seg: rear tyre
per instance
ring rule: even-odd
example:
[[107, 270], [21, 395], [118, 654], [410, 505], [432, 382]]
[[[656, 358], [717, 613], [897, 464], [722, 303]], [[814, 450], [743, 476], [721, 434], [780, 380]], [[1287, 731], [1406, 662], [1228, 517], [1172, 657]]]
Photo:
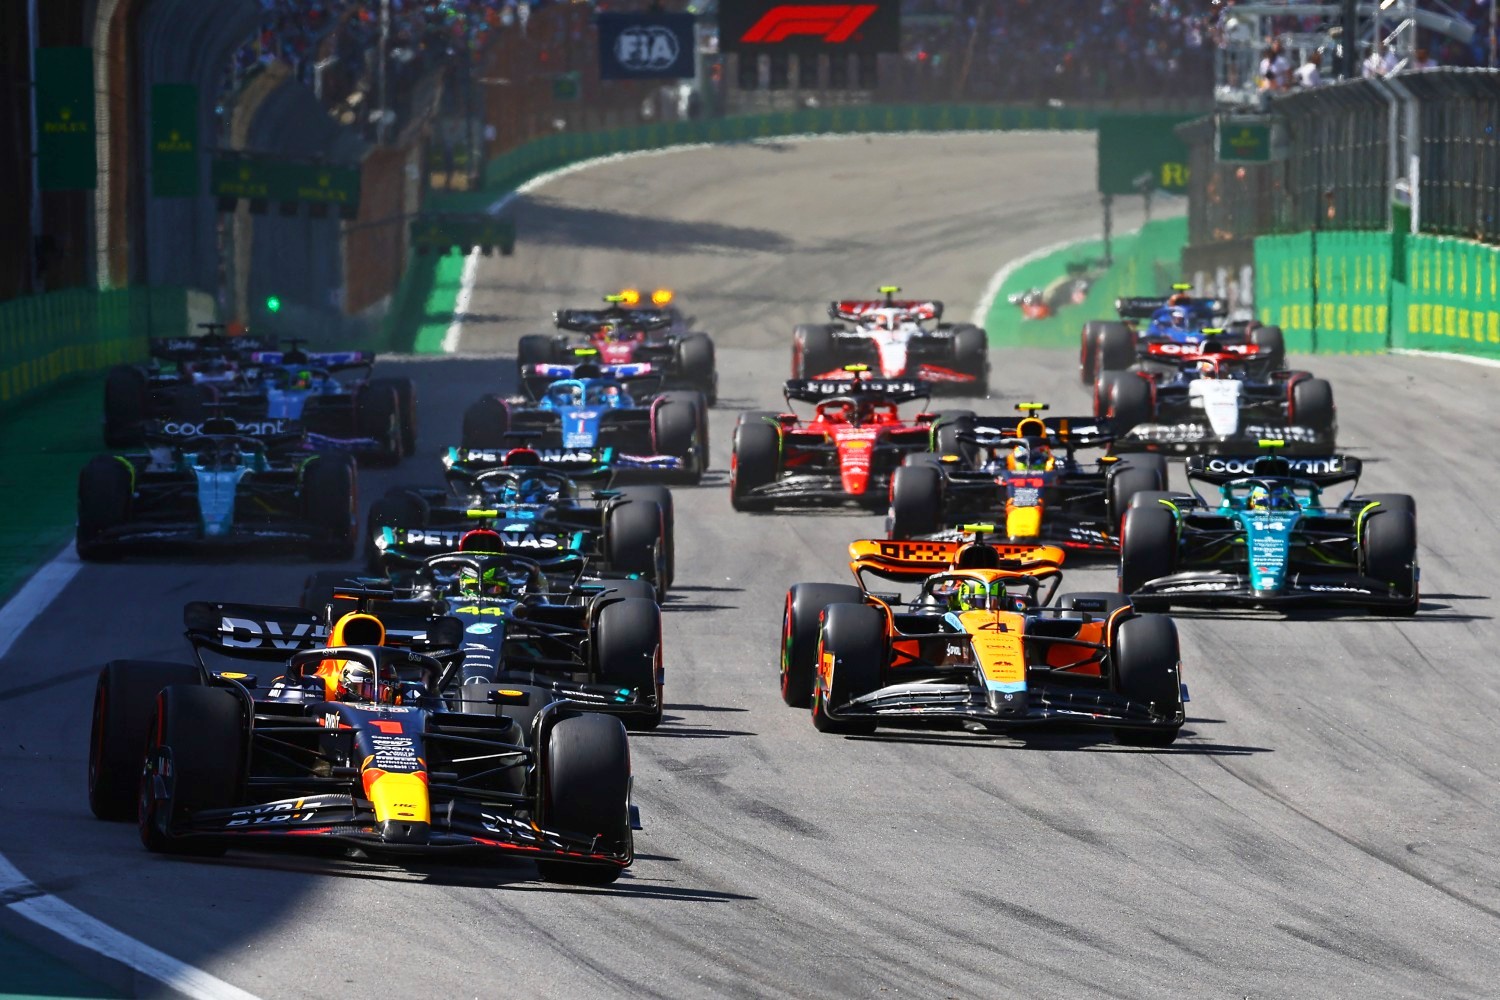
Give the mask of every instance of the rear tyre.
[[960, 435], [971, 433], [976, 415], [971, 410], [946, 410], [938, 413], [932, 424], [932, 448], [940, 455], [961, 455], [967, 465], [972, 457], [968, 448], [959, 441]]
[[794, 327], [792, 374], [794, 378], [809, 379], [836, 369], [838, 365], [838, 357], [832, 332], [827, 325], [803, 324]]
[[507, 435], [510, 429], [510, 414], [506, 403], [492, 396], [485, 396], [467, 408], [463, 416], [461, 438], [461, 447], [466, 450], [488, 450], [503, 449], [507, 447]]
[[859, 588], [847, 585], [799, 583], [788, 590], [784, 612], [781, 641], [780, 683], [782, 697], [787, 706], [808, 709], [812, 702], [818, 643], [822, 612], [828, 605], [861, 602], [862, 594]]
[[703, 394], [709, 407], [717, 405], [717, 380], [714, 342], [705, 333], [691, 333], [682, 338], [677, 345], [677, 363], [681, 378]]
[[1109, 400], [1108, 413], [1111, 429], [1117, 434], [1124, 434], [1138, 426], [1152, 422], [1154, 415], [1151, 387], [1145, 378], [1129, 374], [1124, 374], [1114, 381]]
[[146, 743], [148, 760], [159, 746], [171, 751], [172, 773], [167, 782], [171, 794], [159, 802], [153, 794], [154, 780], [149, 772], [142, 775], [137, 816], [142, 844], [152, 852], [205, 856], [222, 854], [226, 846], [220, 841], [199, 838], [181, 839], [169, 835], [166, 829], [195, 811], [230, 808], [241, 802], [247, 728], [241, 700], [228, 690], [203, 686], [171, 685], [159, 692]]
[[323, 533], [323, 537], [308, 548], [315, 558], [342, 561], [352, 558], [355, 552], [358, 516], [357, 475], [353, 459], [343, 455], [320, 455], [315, 457], [302, 469], [301, 496], [304, 519]]
[[1099, 334], [1104, 326], [1108, 325], [1106, 321], [1085, 321], [1081, 335], [1079, 372], [1081, 383], [1086, 386], [1094, 384], [1098, 375], [1097, 362]]
[[1251, 329], [1248, 333], [1249, 343], [1258, 348], [1258, 356], [1270, 358], [1272, 362], [1272, 368], [1278, 370], [1286, 368], [1286, 353], [1283, 332], [1279, 326], [1260, 326]]
[[653, 600], [628, 598], [607, 605], [600, 611], [594, 627], [595, 670], [600, 682], [655, 695], [656, 707], [620, 716], [627, 728], [633, 730], [653, 730], [661, 724], [663, 713], [663, 680], [661, 664], [661, 609]]
[[1124, 322], [1104, 322], [1100, 324], [1096, 346], [1095, 374], [1127, 369], [1135, 360], [1136, 356], [1135, 334]]
[[665, 564], [664, 566], [666, 587], [671, 587], [675, 577], [675, 512], [673, 496], [669, 488], [659, 485], [624, 486], [618, 490], [623, 498], [656, 504], [660, 510], [662, 521], [662, 532]]
[[934, 464], [897, 467], [892, 479], [890, 512], [887, 535], [894, 539], [905, 539], [941, 531], [942, 507], [942, 478], [940, 470]]
[[664, 599], [666, 586], [664, 570], [663, 517], [658, 505], [642, 500], [621, 500], [612, 504], [605, 513], [604, 536], [605, 555], [613, 572], [640, 577], [651, 582], [656, 589], [658, 603]]
[[1397, 495], [1376, 495], [1368, 499], [1381, 501], [1381, 505], [1366, 515], [1361, 532], [1361, 552], [1364, 575], [1386, 584], [1393, 595], [1403, 599], [1399, 604], [1375, 606], [1371, 609], [1380, 614], [1407, 616], [1416, 614], [1420, 602], [1418, 578], [1417, 535], [1414, 501], [1409, 497]]
[[1101, 420], [1107, 419], [1116, 383], [1123, 378], [1133, 377], [1130, 373], [1116, 371], [1103, 373], [1096, 377], [1093, 383], [1093, 412], [1096, 419]]
[[377, 462], [393, 465], [399, 462], [403, 455], [403, 441], [399, 400], [396, 391], [392, 386], [377, 381], [360, 387], [356, 396], [355, 416], [356, 430], [360, 437], [372, 439], [377, 443], [375, 457]]
[[88, 760], [88, 797], [91, 810], [99, 820], [124, 821], [136, 818], [138, 789], [147, 734], [158, 693], [166, 686], [198, 683], [201, 673], [195, 665], [118, 659], [107, 664], [99, 672], [94, 698]]
[[653, 447], [657, 454], [681, 458], [684, 462], [686, 481], [696, 484], [701, 481], [705, 460], [698, 442], [700, 426], [703, 422], [701, 416], [702, 396], [695, 392], [671, 392], [663, 394], [651, 410], [651, 428]]
[[826, 607], [818, 648], [818, 661], [830, 656], [833, 660], [826, 683], [815, 683], [811, 710], [814, 727], [820, 732], [843, 734], [866, 734], [875, 731], [876, 721], [867, 719], [853, 720], [830, 718], [827, 707], [841, 708], [853, 699], [874, 692], [882, 686], [885, 663], [887, 658], [885, 620], [881, 612], [865, 604], [839, 603]]
[[[558, 720], [547, 736], [541, 780], [544, 823], [549, 828], [577, 836], [595, 838], [600, 850], [626, 855], [632, 847], [629, 805], [630, 766], [627, 733], [618, 719], [606, 715], [584, 714]], [[615, 882], [623, 870], [618, 864], [541, 860], [536, 863], [543, 880], [574, 884], [599, 885]]]
[[730, 495], [734, 509], [744, 511], [761, 509], [771, 505], [767, 500], [751, 495], [754, 490], [772, 483], [778, 478], [780, 470], [781, 437], [776, 413], [762, 411], [752, 411], [741, 416], [736, 424], [733, 440], [730, 479]]
[[1295, 382], [1292, 387], [1288, 420], [1291, 424], [1310, 428], [1320, 435], [1331, 437], [1336, 430], [1332, 385], [1325, 379], [1311, 378]]
[[1131, 503], [1133, 497], [1143, 492], [1158, 492], [1166, 490], [1168, 472], [1165, 457], [1155, 454], [1132, 455], [1114, 465], [1108, 479], [1109, 516], [1112, 523], [1118, 525]]
[[1159, 504], [1153, 507], [1139, 507], [1127, 510], [1122, 521], [1121, 534], [1120, 590], [1125, 595], [1133, 594], [1150, 581], [1170, 575], [1175, 571], [1177, 541], [1176, 520], [1172, 511]]
[[[1182, 712], [1179, 643], [1175, 623], [1167, 616], [1147, 615], [1128, 619], [1119, 625], [1111, 649], [1111, 686], [1115, 692], [1135, 702], [1150, 703], [1155, 715], [1174, 721]], [[1116, 730], [1116, 742], [1131, 746], [1166, 747], [1174, 742], [1180, 729], [1180, 722], [1163, 728], [1152, 730]]]
[[107, 374], [104, 391], [104, 444], [110, 448], [127, 448], [144, 443], [144, 423], [147, 414], [148, 386], [145, 374], [135, 367], [122, 365], [111, 368]]
[[952, 388], [966, 395], [983, 396], [988, 394], [989, 369], [988, 342], [985, 331], [975, 326], [966, 324], [955, 328], [953, 339], [953, 362], [955, 370], [975, 377], [975, 384], [957, 384]]
[[376, 379], [371, 384], [378, 387], [388, 387], [396, 394], [403, 455], [415, 455], [417, 431], [417, 396], [414, 380], [405, 377]]
[[86, 561], [101, 561], [112, 557], [115, 553], [103, 536], [110, 530], [125, 525], [129, 521], [133, 496], [133, 467], [126, 459], [110, 456], [95, 456], [84, 466], [79, 475], [75, 548], [80, 559]]
[[522, 335], [517, 347], [517, 365], [518, 375], [523, 384], [527, 374], [533, 366], [553, 363], [553, 338], [544, 334]]

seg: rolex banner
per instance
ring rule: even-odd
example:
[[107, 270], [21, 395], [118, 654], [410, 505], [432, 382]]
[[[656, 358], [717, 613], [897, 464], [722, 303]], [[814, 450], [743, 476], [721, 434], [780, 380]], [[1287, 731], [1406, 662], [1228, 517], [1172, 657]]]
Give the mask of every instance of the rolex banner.
[[155, 197], [194, 197], [199, 194], [200, 186], [198, 130], [198, 87], [185, 84], [155, 84], [151, 92], [151, 189]]
[[92, 49], [84, 47], [37, 48], [35, 55], [37, 134], [36, 166], [39, 186], [42, 190], [91, 190], [97, 186], [97, 171], [95, 136], [95, 102]]

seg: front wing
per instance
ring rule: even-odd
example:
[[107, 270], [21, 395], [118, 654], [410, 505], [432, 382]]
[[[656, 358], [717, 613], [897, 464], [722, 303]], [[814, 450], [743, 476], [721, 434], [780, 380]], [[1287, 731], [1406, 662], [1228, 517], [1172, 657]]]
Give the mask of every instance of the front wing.
[[1164, 609], [1175, 606], [1271, 608], [1356, 606], [1363, 607], [1399, 606], [1410, 603], [1410, 596], [1392, 592], [1385, 583], [1352, 572], [1332, 573], [1294, 573], [1289, 576], [1286, 587], [1278, 591], [1258, 591], [1252, 588], [1249, 574], [1230, 570], [1193, 570], [1151, 580], [1129, 597], [1138, 610]]
[[883, 726], [914, 728], [949, 728], [976, 724], [988, 730], [1046, 727], [1095, 727], [1112, 729], [1161, 730], [1179, 727], [1185, 719], [1180, 710], [1171, 718], [1155, 714], [1148, 704], [1133, 701], [1102, 688], [1033, 683], [1006, 701], [992, 702], [985, 690], [973, 684], [934, 680], [923, 680], [889, 686], [837, 706], [829, 706], [828, 717], [839, 720], [876, 720]]

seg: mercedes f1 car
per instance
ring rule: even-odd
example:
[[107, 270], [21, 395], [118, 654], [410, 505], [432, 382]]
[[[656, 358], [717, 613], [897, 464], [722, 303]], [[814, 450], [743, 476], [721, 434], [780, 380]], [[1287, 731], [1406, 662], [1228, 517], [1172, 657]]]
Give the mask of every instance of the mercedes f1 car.
[[1269, 369], [1285, 368], [1285, 340], [1279, 327], [1262, 325], [1252, 320], [1223, 324], [1229, 306], [1221, 299], [1191, 297], [1191, 285], [1177, 284], [1168, 297], [1122, 298], [1115, 303], [1121, 321], [1088, 321], [1083, 328], [1080, 352], [1080, 378], [1085, 386], [1092, 386], [1100, 374], [1128, 369], [1135, 361], [1161, 355], [1166, 346], [1193, 347], [1212, 337], [1222, 344], [1238, 346], [1246, 354], [1268, 359]]
[[[1138, 493], [1126, 514], [1122, 530], [1120, 588], [1141, 608], [1183, 605], [1273, 608], [1354, 605], [1385, 614], [1414, 615], [1420, 603], [1415, 500], [1403, 494], [1356, 494], [1361, 461], [1348, 456], [1290, 458], [1274, 455], [1257, 458], [1195, 457], [1187, 459], [1188, 480], [1216, 486], [1220, 497], [1213, 503], [1198, 494]], [[1347, 483], [1350, 490], [1340, 499], [1328, 502], [1324, 491]]]
[[[781, 684], [784, 701], [795, 707], [810, 707], [815, 727], [829, 733], [870, 733], [878, 726], [999, 731], [1053, 725], [1109, 728], [1120, 743], [1165, 747], [1174, 741], [1185, 717], [1177, 632], [1169, 617], [1138, 615], [1120, 595], [1079, 593], [1049, 603], [1060, 582], [1061, 549], [976, 543], [864, 540], [850, 544], [851, 564], [858, 586], [798, 583], [787, 593], [781, 641]], [[909, 597], [871, 590], [870, 577], [906, 586]]]
[[338, 571], [323, 571], [310, 577], [302, 602], [309, 609], [327, 612], [330, 624], [349, 612], [366, 612], [384, 620], [390, 608], [402, 615], [408, 608], [428, 605], [463, 623], [465, 656], [456, 683], [471, 691], [474, 685], [540, 685], [554, 698], [607, 706], [631, 729], [655, 729], [662, 720], [661, 620], [653, 589], [643, 580], [595, 580], [584, 578], [585, 560], [579, 555], [540, 561], [506, 552], [497, 532], [477, 528], [463, 535], [456, 550], [418, 558], [395, 551], [386, 556], [386, 577], [354, 577]]
[[674, 293], [662, 288], [652, 292], [649, 305], [643, 304], [639, 290], [629, 289], [605, 297], [605, 308], [559, 310], [553, 315], [559, 334], [523, 335], [517, 347], [518, 370], [523, 379], [538, 366], [577, 363], [579, 347], [589, 350], [604, 365], [646, 363], [660, 374], [665, 388], [700, 391], [710, 407], [717, 403], [717, 375], [714, 343], [707, 333], [691, 331], [692, 318], [686, 318], [673, 303]]
[[450, 469], [448, 490], [405, 487], [392, 488], [369, 512], [366, 554], [372, 571], [381, 569], [388, 553], [422, 556], [453, 550], [470, 530], [482, 527], [494, 532], [504, 551], [547, 561], [584, 556], [591, 575], [599, 577], [635, 577], [649, 582], [663, 598], [673, 573], [673, 509], [670, 490], [648, 485], [593, 491], [584, 497], [575, 482], [558, 471], [537, 465], [510, 465], [474, 472]]
[[300, 432], [251, 436], [249, 429], [230, 418], [211, 418], [201, 425], [166, 425], [147, 436], [147, 452], [98, 456], [85, 465], [79, 475], [76, 547], [81, 560], [113, 559], [131, 551], [157, 551], [180, 548], [269, 545], [300, 548], [315, 558], [344, 559], [353, 555], [357, 513], [356, 474], [353, 459], [345, 454], [312, 454], [296, 450], [305, 440]]
[[917, 381], [870, 378], [870, 372], [857, 369], [838, 379], [788, 380], [783, 391], [789, 407], [793, 399], [816, 404], [810, 420], [792, 412], [753, 411], [740, 415], [734, 434], [730, 487], [731, 500], [736, 510], [755, 510], [788, 503], [856, 503], [872, 507], [886, 505], [890, 478], [908, 453], [927, 450], [933, 414], [922, 412], [909, 419], [901, 417], [897, 404], [930, 396], [929, 387]]
[[[588, 470], [605, 463], [619, 473], [697, 483], [709, 464], [707, 405], [700, 392], [661, 391], [661, 376], [649, 363], [601, 366], [588, 361], [572, 365], [548, 364], [530, 367], [522, 380], [523, 394], [515, 397], [485, 396], [468, 408], [464, 415], [461, 448], [466, 463], [474, 467], [485, 461], [474, 453], [490, 452], [497, 460], [520, 443], [536, 451], [545, 463], [570, 471]], [[593, 348], [583, 348], [587, 357], [592, 357]]]
[[[465, 852], [535, 859], [544, 879], [601, 884], [615, 880], [633, 859], [629, 753], [625, 729], [604, 704], [580, 706], [534, 687], [455, 684], [464, 657], [462, 624], [450, 617], [420, 617], [401, 642], [376, 616], [355, 613], [340, 618], [325, 642], [317, 636], [320, 614], [300, 609], [195, 602], [184, 609], [195, 664], [118, 660], [103, 667], [97, 684], [89, 749], [89, 802], [103, 820], [135, 817], [146, 849], [171, 854], [217, 854], [229, 849], [332, 843], [369, 854], [404, 857]], [[205, 655], [275, 663], [281, 674], [267, 691], [242, 669], [212, 670]]]
[[839, 374], [849, 364], [864, 364], [884, 378], [922, 379], [935, 389], [975, 396], [986, 395], [989, 376], [988, 340], [985, 331], [971, 324], [942, 324], [943, 303], [939, 301], [897, 300], [898, 286], [881, 286], [882, 300], [841, 300], [829, 304], [829, 316], [835, 323], [798, 325], [793, 332], [792, 378], [810, 379]]
[[956, 520], [994, 520], [998, 535], [1010, 541], [1057, 545], [1071, 551], [1116, 552], [1119, 544], [1118, 525], [1133, 496], [1142, 491], [1164, 491], [1167, 487], [1167, 462], [1158, 455], [1137, 455], [1124, 459], [1106, 453], [1087, 465], [1076, 457], [1077, 450], [1107, 447], [1115, 440], [1110, 429], [1084, 417], [1037, 417], [1046, 404], [1018, 403], [1021, 417], [979, 418], [966, 411], [946, 411], [935, 423], [934, 438], [940, 452], [908, 455], [892, 481], [886, 532], [893, 538], [946, 537], [942, 529]]
[[1094, 406], [1096, 417], [1108, 420], [1116, 435], [1115, 450], [1207, 451], [1220, 455], [1257, 453], [1260, 439], [1286, 440], [1289, 453], [1328, 454], [1334, 446], [1337, 427], [1331, 384], [1308, 373], [1275, 368], [1272, 359], [1255, 351], [1253, 345], [1226, 343], [1213, 336], [1197, 345], [1150, 344], [1144, 357], [1125, 371], [1103, 371], [1095, 381]]

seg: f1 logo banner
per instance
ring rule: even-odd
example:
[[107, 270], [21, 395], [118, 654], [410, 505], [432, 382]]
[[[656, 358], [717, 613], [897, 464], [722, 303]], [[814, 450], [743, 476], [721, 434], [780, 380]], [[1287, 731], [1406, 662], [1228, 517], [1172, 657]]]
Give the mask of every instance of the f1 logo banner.
[[604, 80], [676, 79], [695, 77], [695, 15], [667, 13], [600, 13], [597, 18], [600, 53], [600, 77]]
[[721, 50], [755, 54], [762, 52], [791, 51], [810, 54], [825, 52], [877, 53], [898, 51], [900, 38], [899, 0], [872, 0], [850, 3], [807, 2], [803, 0], [721, 0], [719, 16]]

